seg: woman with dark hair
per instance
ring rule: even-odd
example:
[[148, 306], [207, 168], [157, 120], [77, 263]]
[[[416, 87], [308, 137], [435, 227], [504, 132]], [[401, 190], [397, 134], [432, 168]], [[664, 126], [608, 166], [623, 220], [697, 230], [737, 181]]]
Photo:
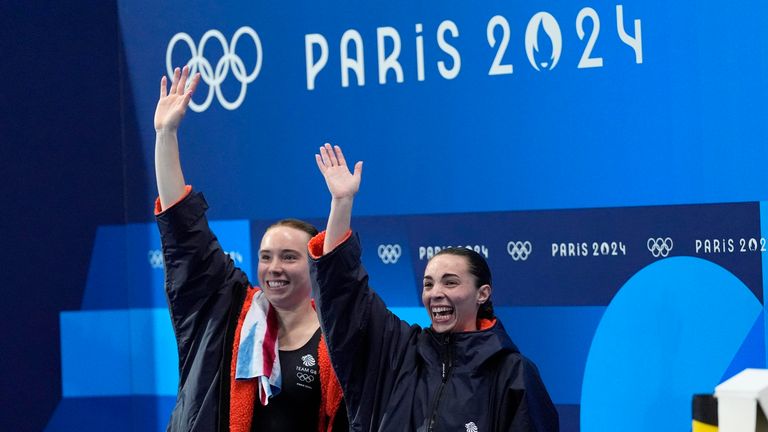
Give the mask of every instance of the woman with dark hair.
[[[448, 255], [464, 257], [467, 263], [469, 273], [474, 276], [478, 289], [483, 286], [492, 287], [492, 282], [491, 271], [486, 261], [483, 256], [471, 249], [458, 247], [444, 248], [432, 257], [434, 258], [441, 255]], [[489, 298], [480, 304], [477, 313], [477, 319], [486, 319], [491, 320], [495, 318], [491, 299]]]
[[350, 230], [352, 204], [359, 187], [363, 165], [359, 161], [351, 174], [340, 148], [326, 144], [315, 157], [332, 197], [327, 230], [313, 238], [309, 244], [318, 308], [333, 364], [342, 386], [348, 408], [351, 431], [532, 431], [547, 432], [559, 430], [558, 414], [533, 363], [521, 355], [498, 320], [494, 317], [490, 299], [492, 291], [490, 270], [481, 255], [467, 249], [445, 249], [431, 258], [424, 271], [422, 301], [431, 319], [431, 327], [424, 329], [416, 325], [410, 326], [390, 312], [380, 298], [368, 285], [368, 276], [360, 261], [361, 248], [358, 238]]
[[257, 274], [260, 287], [252, 286], [247, 276], [224, 251], [209, 226], [205, 213], [208, 206], [202, 194], [185, 185], [179, 158], [177, 131], [200, 76], [189, 77], [189, 68], [175, 70], [169, 90], [166, 77], [162, 78], [154, 122], [156, 131], [155, 164], [159, 195], [155, 209], [162, 242], [165, 271], [165, 287], [179, 354], [179, 383], [177, 400], [168, 425], [168, 431], [230, 431], [235, 432], [304, 431], [335, 432], [349, 430], [340, 387], [333, 371], [310, 296], [311, 286], [306, 244], [318, 231], [311, 224], [295, 219], [283, 219], [269, 227], [261, 238]]

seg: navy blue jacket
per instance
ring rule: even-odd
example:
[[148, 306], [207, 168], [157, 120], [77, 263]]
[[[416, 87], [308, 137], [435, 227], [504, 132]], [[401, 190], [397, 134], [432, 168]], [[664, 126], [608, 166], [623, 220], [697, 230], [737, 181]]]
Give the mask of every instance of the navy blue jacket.
[[[216, 237], [210, 229], [205, 215], [208, 205], [201, 193], [191, 191], [186, 197], [163, 212], [156, 208], [165, 265], [165, 286], [172, 323], [178, 345], [179, 365], [179, 383], [177, 400], [167, 428], [168, 432], [213, 432], [230, 430], [230, 376], [234, 339], [240, 314], [248, 291], [252, 289], [247, 277], [224, 252]], [[343, 400], [331, 418], [326, 419], [324, 410], [309, 414], [320, 416], [319, 428], [327, 423], [325, 430], [337, 430], [346, 429]], [[321, 381], [322, 398], [341, 397], [336, 394], [328, 394], [331, 387]], [[308, 410], [297, 407], [297, 415], [306, 415]], [[319, 355], [318, 360], [323, 369], [323, 357]]]
[[[532, 431], [547, 432], [559, 430], [558, 414], [533, 363], [521, 355], [498, 320], [489, 328], [481, 331], [439, 334], [415, 325], [410, 326], [388, 310], [382, 300], [368, 285], [368, 276], [360, 260], [361, 249], [358, 237], [353, 235], [327, 255], [313, 259], [312, 270], [315, 282], [315, 297], [334, 368], [342, 386], [350, 418], [350, 431], [481, 431]], [[311, 255], [319, 257], [322, 247], [322, 234], [310, 242]]]
[[235, 327], [249, 284], [247, 277], [223, 251], [217, 239], [209, 228], [205, 213], [208, 206], [202, 194], [192, 191], [185, 198], [157, 216], [165, 264], [165, 285], [171, 318], [178, 346], [179, 360], [179, 384], [177, 400], [167, 430], [172, 431], [229, 431], [229, 371]]

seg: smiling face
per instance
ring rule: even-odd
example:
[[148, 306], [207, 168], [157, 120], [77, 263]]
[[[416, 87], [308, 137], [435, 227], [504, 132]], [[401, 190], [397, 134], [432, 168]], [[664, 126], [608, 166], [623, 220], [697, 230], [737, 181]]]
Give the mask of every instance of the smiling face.
[[292, 309], [309, 300], [311, 289], [307, 251], [307, 244], [310, 238], [309, 234], [301, 230], [286, 226], [274, 226], [267, 230], [262, 239], [259, 253], [258, 276], [260, 285], [270, 303], [277, 308], [284, 309]]
[[491, 291], [490, 285], [477, 286], [477, 279], [470, 273], [467, 259], [462, 256], [445, 254], [433, 257], [429, 262], [425, 270], [422, 295], [422, 301], [430, 316], [432, 323], [432, 327], [437, 333], [471, 331], [477, 330], [477, 314], [480, 305], [489, 299]]

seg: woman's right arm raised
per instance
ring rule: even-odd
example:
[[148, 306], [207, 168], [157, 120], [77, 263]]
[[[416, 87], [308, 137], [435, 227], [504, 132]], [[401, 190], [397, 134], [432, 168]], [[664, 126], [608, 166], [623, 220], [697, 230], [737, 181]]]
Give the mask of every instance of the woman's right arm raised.
[[155, 161], [156, 180], [162, 209], [164, 210], [179, 200], [185, 193], [185, 183], [180, 162], [178, 145], [177, 130], [189, 104], [192, 95], [200, 79], [200, 75], [196, 74], [189, 80], [189, 67], [185, 66], [182, 70], [175, 68], [169, 90], [167, 86], [167, 78], [163, 75], [160, 85], [160, 95], [154, 117], [154, 124], [156, 132]]
[[350, 173], [340, 146], [332, 146], [326, 143], [320, 150], [320, 154], [315, 155], [317, 165], [325, 180], [332, 197], [330, 212], [327, 223], [326, 234], [323, 246], [323, 253], [327, 254], [341, 242], [350, 228], [352, 208], [354, 197], [359, 189], [362, 172], [362, 162], [357, 162], [354, 167], [354, 172]]

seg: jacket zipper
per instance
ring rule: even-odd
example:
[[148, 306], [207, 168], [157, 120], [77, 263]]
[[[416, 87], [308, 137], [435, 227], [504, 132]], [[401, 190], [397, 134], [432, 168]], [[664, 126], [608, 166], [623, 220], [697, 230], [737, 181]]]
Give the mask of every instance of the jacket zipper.
[[433, 407], [429, 422], [428, 431], [433, 432], [436, 421], [437, 414], [442, 394], [452, 369], [452, 338], [450, 334], [447, 337], [446, 348], [441, 365], [441, 382], [433, 404]]

